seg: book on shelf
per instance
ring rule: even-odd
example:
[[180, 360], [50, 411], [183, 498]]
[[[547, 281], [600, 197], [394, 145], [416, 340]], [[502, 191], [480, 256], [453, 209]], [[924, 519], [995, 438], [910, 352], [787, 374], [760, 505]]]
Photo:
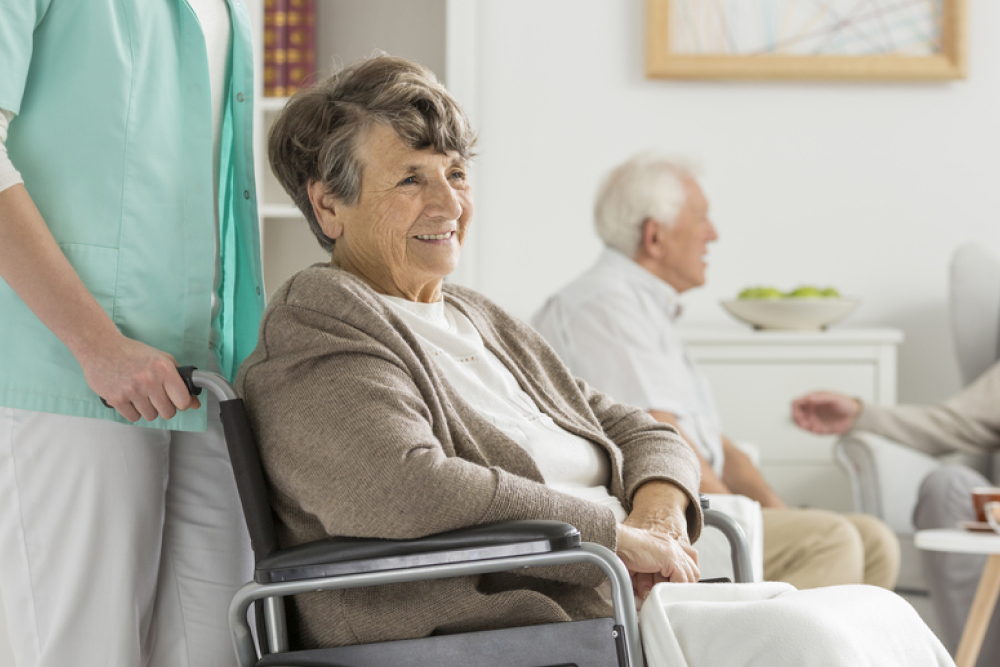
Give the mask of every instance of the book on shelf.
[[311, 83], [315, 75], [316, 63], [315, 45], [316, 15], [316, 0], [264, 0], [263, 62], [263, 92], [266, 97], [288, 97], [300, 88]]

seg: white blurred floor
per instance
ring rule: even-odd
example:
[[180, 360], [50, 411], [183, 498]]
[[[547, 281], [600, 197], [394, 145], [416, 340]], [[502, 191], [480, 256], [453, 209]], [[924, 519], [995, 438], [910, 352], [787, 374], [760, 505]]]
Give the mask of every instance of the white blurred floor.
[[913, 545], [913, 536], [906, 536], [900, 536], [901, 566], [897, 588], [897, 592], [913, 606], [927, 625], [940, 637], [938, 625], [934, 610], [926, 593], [926, 587], [921, 569], [920, 551]]
[[902, 592], [901, 596], [914, 607], [920, 616], [936, 635], [940, 636], [938, 632], [937, 620], [929, 599], [925, 594], [913, 594]]
[[0, 598], [0, 667], [14, 667], [14, 661], [10, 646], [7, 631], [7, 627], [2, 598]]

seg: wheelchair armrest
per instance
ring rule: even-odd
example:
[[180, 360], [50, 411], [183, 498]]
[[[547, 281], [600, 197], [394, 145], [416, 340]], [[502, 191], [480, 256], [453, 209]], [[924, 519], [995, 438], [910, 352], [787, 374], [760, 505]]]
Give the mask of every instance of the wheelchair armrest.
[[579, 547], [581, 540], [579, 531], [572, 525], [556, 521], [540, 520], [525, 520], [482, 525], [409, 540], [394, 540], [335, 537], [295, 546], [262, 559], [257, 565], [254, 579], [260, 584], [393, 570], [430, 565], [480, 561], [504, 557], [561, 551]]
[[[742, 509], [743, 520], [748, 521], [755, 538], [753, 551], [743, 527], [728, 513], [710, 507], [710, 498], [702, 492], [699, 497], [704, 517], [704, 525], [716, 528], [725, 538], [728, 544], [733, 577], [737, 583], [752, 583], [755, 579], [755, 570], [757, 577], [762, 577], [762, 550], [760, 505], [748, 498], [734, 495], [715, 496], [715, 500], [726, 500], [730, 510]], [[711, 543], [707, 553], [710, 561], [717, 561], [717, 543]], [[709, 538], [703, 534], [703, 540]], [[754, 552], [759, 556], [754, 559]]]

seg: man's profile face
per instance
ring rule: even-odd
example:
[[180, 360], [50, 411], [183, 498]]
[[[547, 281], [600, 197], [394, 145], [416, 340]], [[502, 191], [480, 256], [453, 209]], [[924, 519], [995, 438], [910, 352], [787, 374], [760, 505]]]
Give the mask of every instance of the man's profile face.
[[704, 256], [707, 252], [707, 244], [717, 239], [718, 235], [708, 216], [708, 202], [698, 183], [693, 178], [683, 178], [686, 197], [686, 201], [672, 227], [666, 231], [665, 253], [662, 259], [663, 275], [666, 279], [679, 293], [704, 284], [706, 264]]

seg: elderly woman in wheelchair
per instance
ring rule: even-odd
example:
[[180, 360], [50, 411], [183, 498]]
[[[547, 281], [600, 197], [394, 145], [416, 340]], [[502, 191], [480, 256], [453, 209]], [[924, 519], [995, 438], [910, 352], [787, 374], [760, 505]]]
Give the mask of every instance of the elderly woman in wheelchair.
[[[268, 138], [271, 167], [332, 259], [298, 273], [273, 293], [261, 325], [258, 346], [240, 370], [236, 385], [248, 406], [270, 492], [279, 545], [284, 548], [333, 536], [403, 540], [469, 527], [521, 519], [552, 519], [576, 526], [584, 541], [606, 546], [626, 564], [636, 596], [644, 599], [655, 584], [696, 582], [699, 574], [693, 543], [702, 529], [698, 461], [676, 431], [576, 380], [535, 332], [478, 293], [443, 281], [455, 269], [474, 209], [467, 170], [475, 137], [462, 110], [428, 70], [404, 59], [382, 56], [362, 61], [295, 95], [278, 117]], [[290, 633], [297, 648], [340, 646], [610, 616], [600, 570], [590, 565], [562, 565], [297, 595], [288, 610]]]

